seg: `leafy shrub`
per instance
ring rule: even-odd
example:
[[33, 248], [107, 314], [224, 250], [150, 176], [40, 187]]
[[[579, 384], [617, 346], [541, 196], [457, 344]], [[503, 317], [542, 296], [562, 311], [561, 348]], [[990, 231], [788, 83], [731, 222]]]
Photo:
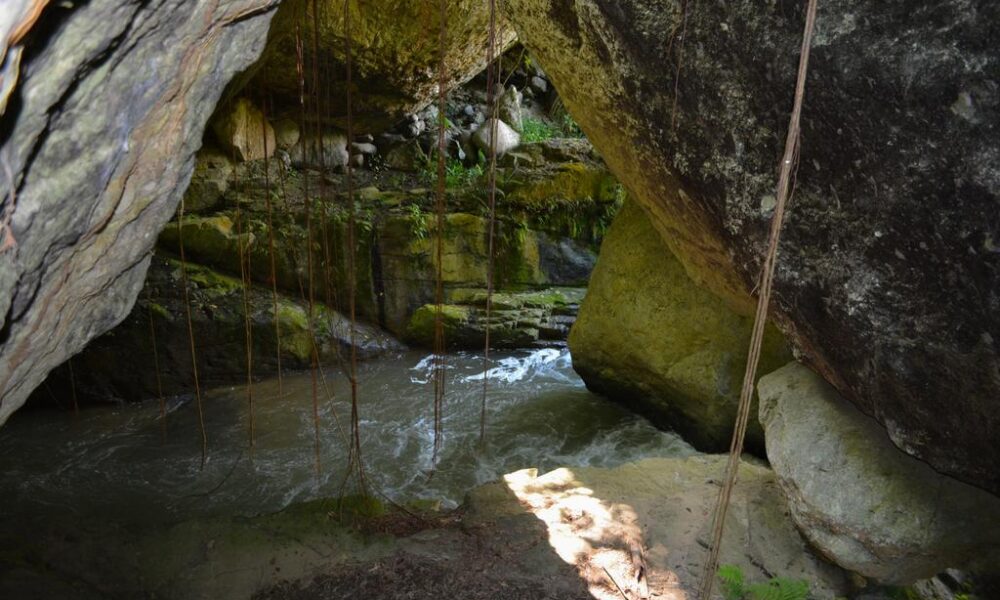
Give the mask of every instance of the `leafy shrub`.
[[420, 205], [415, 202], [407, 206], [408, 213], [407, 218], [410, 228], [411, 235], [416, 239], [422, 240], [426, 238], [428, 234], [428, 217], [423, 211]]

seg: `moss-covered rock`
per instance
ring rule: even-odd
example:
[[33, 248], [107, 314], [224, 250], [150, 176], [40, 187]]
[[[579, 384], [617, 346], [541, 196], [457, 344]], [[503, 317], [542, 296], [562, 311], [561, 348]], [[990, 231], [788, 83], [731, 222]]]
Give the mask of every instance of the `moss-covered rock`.
[[[438, 87], [439, 38], [440, 10], [437, 3], [417, 0], [387, 3], [376, 0], [354, 0], [349, 3], [351, 11], [351, 39], [353, 71], [354, 123], [357, 128], [371, 131], [391, 124], [404, 115], [420, 109], [433, 99]], [[329, 0], [292, 0], [283, 3], [273, 21], [264, 55], [255, 68], [256, 75], [251, 85], [263, 87], [290, 106], [297, 107], [299, 88], [296, 63], [295, 37], [297, 29], [305, 41], [304, 48], [311, 63], [314, 48], [318, 51], [325, 84], [324, 117], [343, 128], [346, 124], [346, 70], [344, 66], [346, 34], [343, 3]], [[450, 88], [471, 78], [485, 67], [487, 52], [489, 7], [479, 0], [447, 0], [447, 20], [449, 28], [445, 49], [446, 87]], [[513, 28], [501, 25], [500, 47], [505, 48], [517, 39]], [[311, 86], [311, 79], [306, 77], [306, 85]]]
[[[1000, 257], [996, 216], [999, 204], [1000, 108], [995, 86], [1000, 60], [993, 43], [1000, 3], [951, 0], [914, 0], [910, 2], [828, 2], [821, 8], [806, 91], [794, 199], [784, 224], [771, 313], [803, 358], [865, 413], [875, 415], [899, 448], [965, 481], [1000, 493], [1000, 410], [995, 409], [1000, 390]], [[694, 4], [652, 0], [508, 0], [508, 14], [523, 42], [560, 92], [561, 99], [619, 179], [626, 184], [692, 278], [747, 314], [753, 311], [750, 294], [761, 270], [800, 50], [804, 10], [745, 0]]]
[[[587, 293], [569, 338], [574, 367], [591, 388], [634, 407], [662, 426], [677, 430], [696, 446], [709, 451], [727, 449], [733, 428], [753, 319], [734, 313], [716, 296], [692, 282], [637, 204], [628, 202], [616, 218], [605, 240]], [[790, 355], [780, 334], [772, 327], [767, 328], [760, 372], [765, 373], [789, 360]], [[763, 449], [763, 431], [755, 418], [751, 420], [746, 443], [760, 453]]]
[[[585, 292], [584, 288], [569, 288], [561, 287], [537, 291], [513, 292], [509, 291], [493, 293], [489, 319], [486, 318], [487, 290], [479, 288], [461, 288], [450, 290], [446, 293], [447, 304], [442, 305], [441, 312], [446, 345], [450, 348], [481, 348], [485, 342], [487, 322], [489, 325], [491, 346], [512, 348], [528, 346], [540, 340], [561, 340], [565, 338], [574, 319], [580, 302]], [[437, 308], [435, 304], [428, 304], [418, 308], [409, 320], [405, 334], [408, 342], [426, 347], [433, 347]]]
[[[350, 321], [321, 302], [314, 303], [311, 320], [307, 302], [280, 293], [275, 301], [271, 288], [252, 285], [246, 298], [241, 280], [194, 263], [187, 263], [187, 277], [200, 383], [204, 388], [246, 381], [246, 307], [248, 301], [251, 330], [252, 372], [256, 379], [276, 373], [279, 353], [283, 369], [309, 369], [315, 353], [321, 364], [338, 364], [338, 357], [350, 347]], [[158, 257], [153, 260], [144, 292], [130, 314], [120, 325], [94, 341], [73, 359], [75, 383], [65, 366], [54, 371], [47, 382], [50, 389], [61, 391], [74, 383], [80, 400], [100, 402], [140, 400], [157, 396], [193, 392], [193, 376], [180, 262]], [[402, 349], [402, 345], [376, 327], [357, 322], [354, 335], [359, 357], [366, 359]], [[128, 369], [121, 368], [120, 356], [128, 356]]]
[[221, 204], [228, 189], [234, 169], [231, 159], [221, 150], [212, 146], [202, 148], [196, 156], [195, 167], [190, 183], [183, 197], [185, 213], [198, 213], [210, 211]]

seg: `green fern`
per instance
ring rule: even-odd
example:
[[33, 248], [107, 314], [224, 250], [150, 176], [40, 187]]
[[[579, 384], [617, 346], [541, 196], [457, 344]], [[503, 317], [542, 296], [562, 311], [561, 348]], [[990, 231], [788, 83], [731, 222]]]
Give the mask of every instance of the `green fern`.
[[768, 582], [746, 585], [742, 570], [737, 565], [722, 565], [719, 569], [718, 576], [722, 583], [722, 592], [725, 600], [809, 600], [809, 585], [806, 581], [778, 577], [770, 579]]
[[726, 564], [719, 567], [718, 575], [722, 583], [722, 592], [725, 600], [743, 600], [746, 593], [744, 585], [744, 577], [741, 569], [735, 565]]
[[807, 600], [809, 593], [809, 584], [805, 581], [777, 577], [765, 583], [753, 584], [747, 587], [751, 600]]

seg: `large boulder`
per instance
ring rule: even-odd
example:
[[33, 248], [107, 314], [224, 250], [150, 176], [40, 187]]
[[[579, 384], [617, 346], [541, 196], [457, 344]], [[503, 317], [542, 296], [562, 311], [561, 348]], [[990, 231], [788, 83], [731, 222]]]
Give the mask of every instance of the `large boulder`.
[[[639, 205], [629, 200], [615, 218], [604, 242], [585, 298], [569, 338], [574, 367], [590, 388], [631, 406], [651, 418], [656, 424], [676, 430], [695, 446], [706, 450], [721, 451], [728, 448], [736, 413], [753, 320], [731, 311], [721, 299], [694, 284], [664, 243]], [[772, 326], [768, 328], [762, 362], [763, 373], [774, 369], [791, 359], [781, 336]], [[750, 421], [747, 442], [752, 449], [763, 450], [763, 433], [756, 419]]]
[[[993, 43], [1000, 4], [986, 0], [919, 0], [904, 3], [831, 0], [821, 2], [806, 94], [795, 194], [785, 226], [775, 284], [774, 319], [809, 363], [851, 401], [880, 421], [898, 447], [946, 472], [1000, 494], [1000, 347], [1000, 230], [995, 216], [1000, 212], [1000, 56]], [[805, 3], [716, 2], [676, 4], [653, 0], [509, 0], [509, 15], [522, 41], [557, 87], [565, 104], [617, 176], [628, 187], [692, 278], [739, 310], [748, 311], [761, 263], [776, 186], [776, 167], [784, 142], [800, 48]]]
[[[520, 144], [520, 134], [508, 124], [499, 119], [487, 121], [474, 131], [471, 139], [476, 148], [488, 156], [494, 151], [498, 157], [517, 148]], [[496, 132], [496, 142], [493, 141], [494, 127]]]
[[[351, 2], [351, 43], [353, 78], [353, 116], [356, 129], [375, 132], [422, 108], [436, 98], [439, 82], [438, 63], [440, 56], [440, 3], [423, 0], [406, 0], [391, 2], [380, 0], [357, 0]], [[346, 128], [346, 35], [343, 2], [331, 0], [288, 0], [283, 2], [270, 31], [267, 50], [253, 70], [252, 87], [263, 89], [298, 114], [299, 90], [296, 44], [297, 33], [304, 53], [304, 82], [309, 96], [313, 94], [314, 64], [322, 75], [321, 106], [317, 109], [309, 98], [310, 109], [328, 124]], [[487, 59], [489, 5], [481, 0], [447, 0], [444, 83], [448, 90], [470, 79], [485, 68]], [[498, 23], [499, 51], [514, 43], [517, 34], [502, 17]]]
[[[194, 166], [194, 157], [209, 118], [231, 76], [249, 66], [261, 52], [277, 0], [200, 3], [177, 0], [153, 3], [98, 0], [66, 8], [51, 3], [34, 26], [43, 34], [24, 37], [17, 83], [7, 101], [0, 140], [3, 240], [0, 262], [0, 423], [4, 423], [51, 369], [79, 351], [89, 340], [112, 327], [129, 312], [144, 280], [156, 234], [174, 213]], [[0, 39], [6, 47], [10, 25], [6, 15], [37, 14], [44, 3], [25, 0], [4, 2], [4, 18], [0, 20]]]
[[760, 418], [766, 429], [767, 454], [789, 504], [793, 519], [806, 537], [823, 554], [845, 568], [887, 584], [908, 584], [954, 567], [965, 567], [976, 562], [994, 572], [1000, 567], [1000, 498], [944, 475], [896, 448], [876, 421], [860, 412], [819, 376], [800, 363], [792, 363], [759, 380]]

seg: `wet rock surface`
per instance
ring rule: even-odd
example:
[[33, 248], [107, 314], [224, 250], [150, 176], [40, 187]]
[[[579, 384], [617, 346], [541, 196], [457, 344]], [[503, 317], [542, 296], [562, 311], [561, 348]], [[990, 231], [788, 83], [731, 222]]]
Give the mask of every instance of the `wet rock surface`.
[[[994, 49], [1000, 5], [984, 0], [874, 4], [835, 0], [821, 4], [806, 93], [796, 192], [785, 227], [775, 285], [775, 319], [806, 360], [851, 401], [881, 422], [898, 448], [966, 481], [1000, 494], [1000, 410], [1000, 351], [1000, 260], [998, 143], [1000, 59]], [[510, 15], [522, 41], [542, 65], [585, 132], [642, 206], [693, 279], [744, 310], [759, 270], [798, 61], [804, 6], [745, 2], [686, 5], [640, 0], [510, 0]]]

